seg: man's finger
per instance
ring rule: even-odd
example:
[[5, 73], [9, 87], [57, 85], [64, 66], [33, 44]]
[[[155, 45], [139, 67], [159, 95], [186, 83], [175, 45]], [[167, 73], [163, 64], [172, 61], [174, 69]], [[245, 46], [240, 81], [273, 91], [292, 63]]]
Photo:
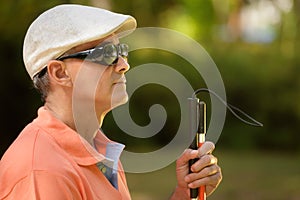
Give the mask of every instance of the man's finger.
[[177, 165], [179, 166], [186, 165], [190, 159], [193, 159], [198, 157], [199, 153], [197, 150], [187, 149], [186, 149], [177, 161]]
[[213, 142], [208, 141], [204, 143], [198, 150], [198, 154], [199, 158], [203, 156], [204, 155], [212, 153], [212, 152], [215, 148], [215, 146]]

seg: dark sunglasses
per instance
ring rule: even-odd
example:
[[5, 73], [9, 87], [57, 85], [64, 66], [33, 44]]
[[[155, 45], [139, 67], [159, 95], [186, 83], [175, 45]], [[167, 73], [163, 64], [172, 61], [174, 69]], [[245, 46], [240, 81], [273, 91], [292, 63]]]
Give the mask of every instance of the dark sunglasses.
[[79, 52], [72, 54], [59, 57], [57, 60], [61, 60], [61, 61], [68, 58], [72, 58], [85, 59], [92, 62], [108, 66], [116, 64], [118, 61], [119, 56], [121, 56], [126, 59], [127, 59], [128, 53], [129, 48], [127, 44], [117, 44], [117, 45], [110, 43], [106, 44], [104, 44], [100, 46], [95, 47], [95, 48]]

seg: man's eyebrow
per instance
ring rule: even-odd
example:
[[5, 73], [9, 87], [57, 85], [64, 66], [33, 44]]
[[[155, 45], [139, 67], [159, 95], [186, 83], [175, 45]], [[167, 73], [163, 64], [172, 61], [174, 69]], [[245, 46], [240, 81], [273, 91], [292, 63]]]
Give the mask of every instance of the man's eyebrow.
[[90, 49], [92, 49], [98, 47], [104, 46], [108, 44], [112, 44], [116, 45], [120, 43], [119, 41], [116, 42], [112, 40], [107, 40], [100, 42], [98, 45]]
[[111, 41], [104, 41], [100, 43], [93, 47], [93, 48], [105, 46], [106, 44], [110, 44], [113, 42]]

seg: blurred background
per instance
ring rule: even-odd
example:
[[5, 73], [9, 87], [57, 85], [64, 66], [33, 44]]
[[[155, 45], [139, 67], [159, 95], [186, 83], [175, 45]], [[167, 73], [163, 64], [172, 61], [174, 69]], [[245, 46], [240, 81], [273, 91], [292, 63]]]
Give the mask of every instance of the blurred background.
[[[223, 132], [217, 144], [216, 155], [222, 168], [224, 178], [220, 186], [209, 199], [240, 200], [280, 200], [284, 199], [295, 200], [300, 198], [300, 136], [298, 132], [300, 128], [300, 87], [300, 49], [300, 0], [150, 0], [146, 1], [138, 0], [64, 0], [31, 0], [7, 1], [1, 0], [0, 5], [0, 55], [1, 59], [0, 78], [1, 105], [0, 148], [0, 157], [26, 125], [35, 118], [37, 109], [42, 105], [39, 95], [33, 88], [30, 79], [25, 70], [22, 59], [22, 44], [27, 28], [36, 17], [45, 10], [62, 3], [76, 3], [101, 7], [114, 11], [132, 15], [137, 19], [139, 27], [155, 26], [173, 29], [186, 34], [201, 44], [207, 51], [215, 62], [223, 78], [228, 102], [242, 109], [264, 124], [263, 128], [251, 127], [243, 124], [228, 112]], [[153, 151], [167, 144], [174, 136], [180, 116], [176, 116], [177, 108], [169, 101], [174, 97], [167, 89], [156, 85], [148, 85], [136, 91], [130, 100], [130, 111], [134, 120], [141, 125], [149, 124], [148, 107], [155, 103], [165, 105], [167, 111], [171, 113], [163, 130], [151, 138], [143, 139], [130, 137], [123, 133], [115, 124], [111, 114], [107, 116], [103, 128], [111, 139], [125, 143], [127, 150], [139, 152]], [[133, 199], [167, 199], [176, 185], [175, 168], [174, 163], [165, 168], [154, 172], [142, 174], [128, 174], [128, 182]], [[149, 62], [163, 63], [172, 66], [184, 65], [184, 60], [165, 53], [150, 52], [131, 52], [130, 57], [131, 68]]]

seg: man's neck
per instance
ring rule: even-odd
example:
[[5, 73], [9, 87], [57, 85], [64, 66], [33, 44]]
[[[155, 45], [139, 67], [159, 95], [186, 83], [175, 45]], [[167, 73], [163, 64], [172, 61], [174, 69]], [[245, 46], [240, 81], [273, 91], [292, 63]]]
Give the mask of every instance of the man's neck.
[[102, 124], [102, 121], [104, 117], [101, 115], [100, 120], [98, 120], [94, 111], [91, 113], [86, 109], [80, 109], [76, 111], [76, 113], [75, 114], [72, 107], [72, 103], [69, 103], [61, 101], [59, 103], [51, 101], [51, 98], [47, 98], [45, 105], [44, 105], [47, 110], [56, 118], [61, 121], [79, 134], [88, 142], [92, 145], [93, 145], [93, 140], [99, 128]]

